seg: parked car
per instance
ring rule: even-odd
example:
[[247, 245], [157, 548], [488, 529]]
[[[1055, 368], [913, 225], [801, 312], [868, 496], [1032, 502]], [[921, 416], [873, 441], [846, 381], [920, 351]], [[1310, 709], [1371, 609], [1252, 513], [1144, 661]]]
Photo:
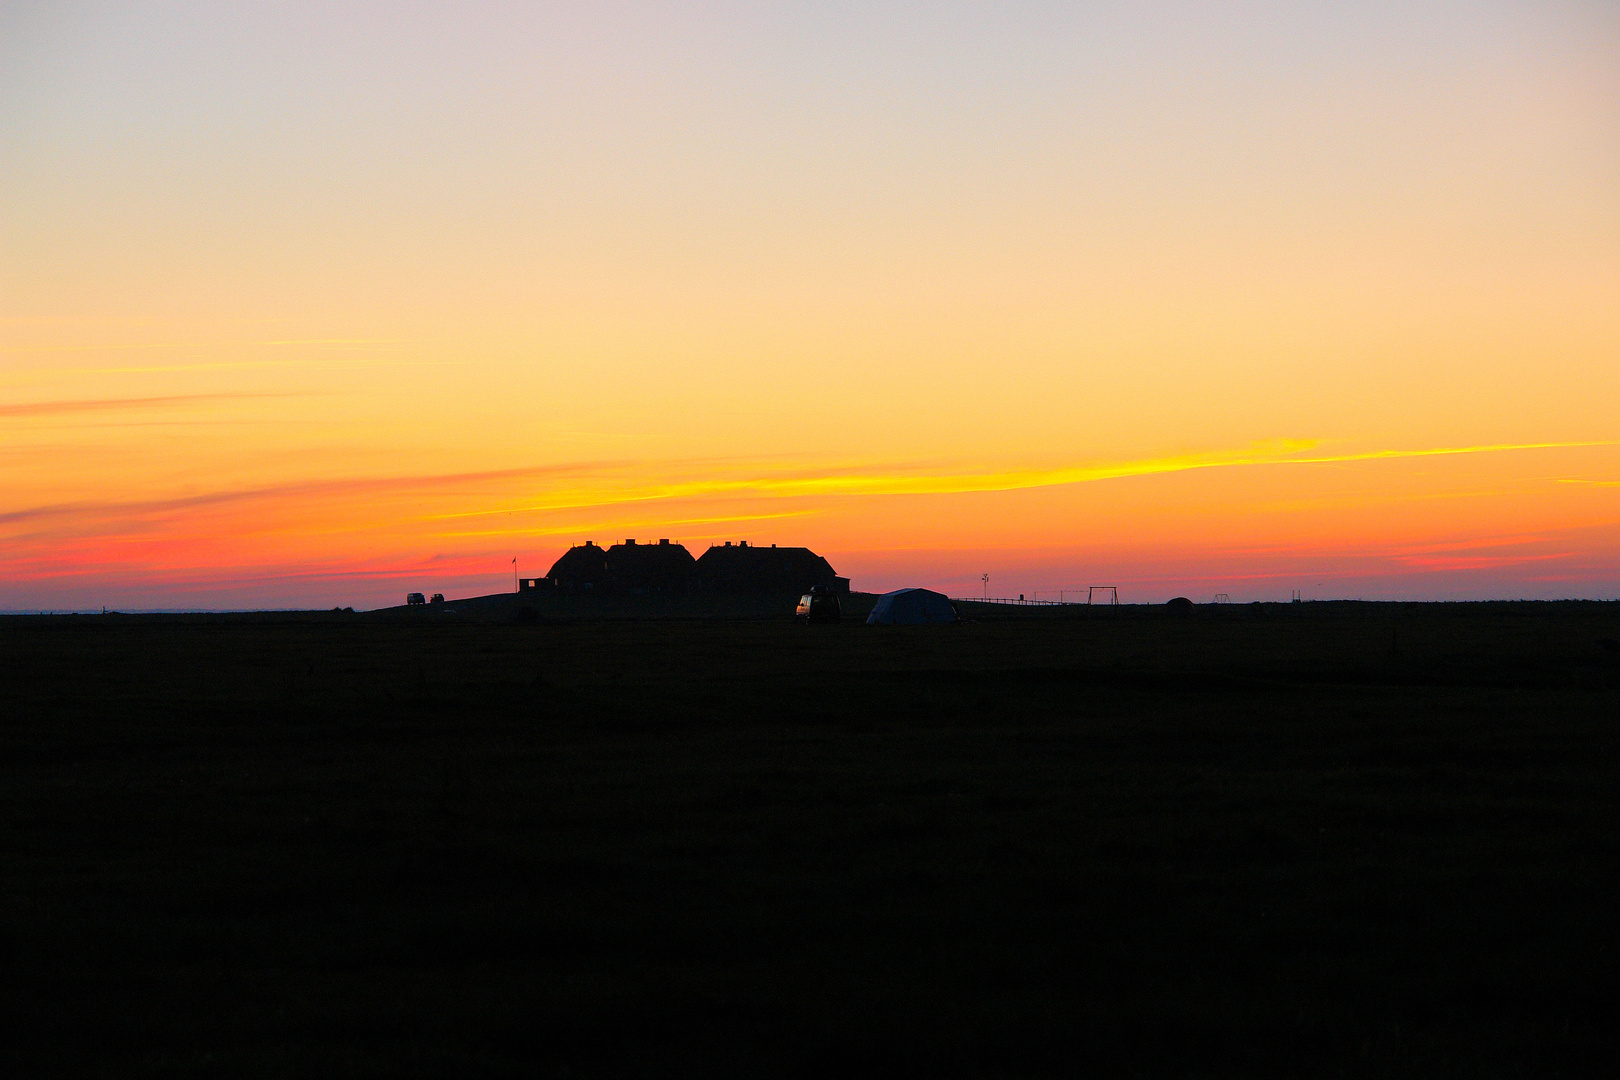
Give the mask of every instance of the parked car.
[[435, 604], [441, 604], [445, 602], [445, 596], [441, 593], [434, 593], [430, 599], [430, 603]]
[[809, 623], [821, 623], [838, 622], [841, 618], [841, 607], [837, 594], [825, 586], [815, 586], [810, 592], [801, 596], [796, 609], [796, 618]]
[[426, 603], [425, 595], [417, 591], [407, 594], [406, 604], [411, 606], [422, 605]]

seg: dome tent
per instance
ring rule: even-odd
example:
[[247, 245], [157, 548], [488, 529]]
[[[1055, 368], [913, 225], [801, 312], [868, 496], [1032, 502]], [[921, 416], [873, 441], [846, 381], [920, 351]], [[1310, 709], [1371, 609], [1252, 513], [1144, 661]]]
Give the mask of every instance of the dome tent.
[[867, 625], [911, 625], [955, 623], [958, 615], [948, 597], [940, 593], [920, 588], [908, 588], [890, 592], [880, 596], [867, 620]]

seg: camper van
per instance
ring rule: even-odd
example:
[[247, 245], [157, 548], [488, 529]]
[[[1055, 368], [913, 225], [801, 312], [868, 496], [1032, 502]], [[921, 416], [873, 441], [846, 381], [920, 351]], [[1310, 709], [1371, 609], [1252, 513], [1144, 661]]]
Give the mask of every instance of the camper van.
[[841, 608], [837, 594], [826, 586], [814, 586], [810, 592], [801, 596], [795, 612], [796, 618], [808, 623], [839, 622], [841, 617]]

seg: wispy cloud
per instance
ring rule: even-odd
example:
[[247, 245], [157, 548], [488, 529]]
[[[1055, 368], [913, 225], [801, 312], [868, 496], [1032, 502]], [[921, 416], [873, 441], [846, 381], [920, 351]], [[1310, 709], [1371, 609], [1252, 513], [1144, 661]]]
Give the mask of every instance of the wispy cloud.
[[937, 473], [897, 470], [892, 466], [717, 477], [623, 486], [597, 492], [567, 490], [516, 505], [447, 514], [439, 517], [471, 517], [507, 513], [583, 509], [606, 504], [729, 495], [751, 495], [761, 497], [899, 495], [980, 493], [1061, 486], [1140, 476], [1243, 466], [1325, 464], [1535, 450], [1611, 446], [1612, 442], [1576, 442], [1490, 445], [1369, 451], [1338, 454], [1312, 454], [1319, 441], [1286, 439], [1254, 444], [1240, 451], [1213, 452], [1050, 468], [968, 473]]
[[[1321, 454], [1315, 440], [1276, 440], [1244, 449], [1052, 468], [974, 472], [946, 472], [881, 464], [808, 467], [737, 460], [670, 462], [628, 461], [589, 462], [473, 472], [303, 481], [152, 500], [117, 502], [88, 501], [22, 508], [0, 513], [0, 525], [66, 525], [79, 532], [121, 522], [127, 525], [234, 502], [300, 504], [307, 519], [313, 505], [338, 498], [351, 505], [338, 514], [344, 521], [401, 521], [396, 511], [379, 511], [371, 501], [419, 491], [485, 506], [411, 517], [424, 524], [546, 512], [591, 511], [678, 500], [837, 497], [955, 494], [1041, 488], [1214, 468], [1330, 464], [1441, 456], [1609, 446], [1609, 442], [1507, 444]], [[516, 524], [506, 528], [440, 535], [548, 535]], [[672, 520], [643, 512], [635, 514], [635, 527], [654, 527]], [[694, 516], [689, 513], [680, 523], [723, 522], [732, 515]], [[515, 490], [529, 493], [497, 507], [488, 504]], [[587, 526], [576, 521], [563, 530], [572, 534], [586, 527], [609, 527], [612, 522]], [[671, 479], [649, 481], [643, 478], [661, 473]], [[150, 404], [164, 399], [130, 399]], [[763, 520], [751, 515], [734, 520]]]
[[31, 507], [0, 513], [0, 525], [83, 515], [87, 516], [137, 518], [227, 504], [282, 499], [306, 500], [332, 496], [362, 498], [370, 495], [457, 488], [482, 483], [543, 478], [574, 473], [590, 473], [608, 467], [600, 463], [580, 463], [567, 465], [530, 467], [474, 472], [369, 478], [349, 478], [304, 481], [275, 485], [266, 485], [162, 499], [117, 501], [83, 501]]
[[1575, 552], [1556, 552], [1540, 554], [1457, 556], [1435, 555], [1398, 557], [1396, 561], [1406, 566], [1428, 570], [1476, 570], [1518, 565], [1528, 563], [1566, 559], [1574, 556]]
[[327, 358], [315, 359], [284, 358], [250, 360], [85, 368], [59, 370], [53, 374], [147, 374], [274, 368], [282, 370], [304, 367], [334, 368], [395, 367], [425, 367], [442, 365], [444, 361], [420, 360], [349, 358], [335, 360]]
[[813, 512], [808, 509], [776, 513], [712, 516], [672, 519], [659, 517], [631, 519], [602, 520], [571, 524], [558, 528], [520, 528], [434, 533], [436, 537], [447, 538], [500, 536], [539, 538], [564, 535], [575, 536], [592, 531], [633, 531], [651, 529], [665, 529], [691, 525], [702, 526], [785, 519], [811, 516]]
[[[360, 353], [303, 352], [304, 347], [349, 349], [359, 347], [372, 348], [405, 344], [404, 339], [339, 338], [314, 338], [216, 342], [185, 342], [56, 346], [22, 346], [0, 347], [0, 356], [10, 355], [19, 357], [60, 355], [83, 356], [81, 363], [93, 364], [97, 354], [114, 354], [94, 366], [54, 367], [27, 367], [7, 374], [7, 381], [37, 379], [43, 370], [53, 376], [93, 374], [142, 374], [294, 367], [337, 364], [345, 366], [437, 366], [444, 361], [402, 359], [395, 350], [387, 350], [384, 359]], [[207, 356], [260, 347], [271, 352], [243, 359], [207, 360], [157, 356], [146, 359], [146, 354], [177, 353]], [[132, 354], [122, 359], [116, 354]]]
[[1421, 545], [1405, 545], [1397, 550], [1402, 557], [1416, 557], [1434, 554], [1450, 554], [1463, 551], [1485, 551], [1550, 543], [1551, 539], [1548, 535], [1530, 534], [1517, 536], [1481, 537], [1469, 540], [1460, 540]]
[[232, 348], [262, 346], [349, 345], [399, 344], [401, 339], [335, 338], [317, 338], [313, 339], [282, 339], [224, 342], [187, 342], [110, 344], [0, 347], [0, 354], [42, 354], [135, 351]]
[[301, 396], [287, 393], [226, 393], [222, 394], [202, 394], [87, 400], [64, 400], [0, 405], [0, 417], [38, 416], [102, 411], [168, 407], [247, 399]]

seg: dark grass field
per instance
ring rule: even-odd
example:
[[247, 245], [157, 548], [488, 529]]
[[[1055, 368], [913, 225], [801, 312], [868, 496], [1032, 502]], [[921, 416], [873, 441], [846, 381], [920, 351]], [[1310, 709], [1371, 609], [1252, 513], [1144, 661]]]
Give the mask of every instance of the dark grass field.
[[928, 628], [803, 627], [784, 620], [587, 620], [520, 625], [356, 616], [15, 618], [0, 621], [7, 706], [0, 734], [0, 1006], [10, 1023], [0, 1062], [8, 1075], [199, 1076], [1379, 1076], [1614, 1076], [1620, 780], [1620, 645], [1620, 605], [1313, 605], [1205, 609], [1187, 620], [1145, 610]]

